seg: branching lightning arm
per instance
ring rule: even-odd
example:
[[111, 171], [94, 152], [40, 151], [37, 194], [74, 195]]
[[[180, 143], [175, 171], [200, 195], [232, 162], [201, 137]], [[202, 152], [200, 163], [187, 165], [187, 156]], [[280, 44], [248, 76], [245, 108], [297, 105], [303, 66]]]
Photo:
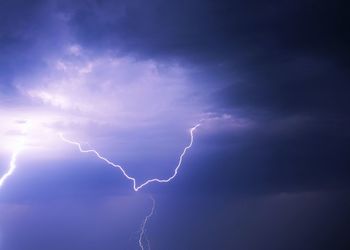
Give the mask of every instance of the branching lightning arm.
[[190, 142], [183, 150], [179, 158], [178, 164], [177, 165], [172, 176], [168, 177], [170, 178], [162, 179], [156, 178], [150, 179], [139, 185], [137, 185], [137, 182], [135, 178], [127, 174], [126, 170], [120, 165], [113, 162], [109, 160], [100, 154], [100, 153], [93, 149], [83, 149], [80, 143], [68, 139], [64, 137], [62, 133], [59, 134], [60, 138], [65, 142], [69, 143], [70, 144], [76, 145], [81, 153], [91, 153], [95, 154], [98, 158], [102, 160], [108, 164], [114, 167], [119, 169], [125, 177], [133, 182], [133, 187], [134, 191], [137, 191], [149, 184], [155, 182], [161, 183], [165, 183], [169, 182], [174, 178], [175, 178], [178, 173], [178, 171], [182, 164], [183, 158], [188, 150], [191, 148], [193, 143], [194, 137], [193, 135], [195, 130], [201, 125], [197, 123], [197, 125], [191, 128], [190, 131]]

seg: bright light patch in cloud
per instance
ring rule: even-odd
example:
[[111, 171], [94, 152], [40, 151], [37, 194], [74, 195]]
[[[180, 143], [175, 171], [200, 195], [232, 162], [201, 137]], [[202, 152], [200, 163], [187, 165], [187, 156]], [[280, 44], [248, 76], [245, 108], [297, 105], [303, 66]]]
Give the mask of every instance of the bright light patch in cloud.
[[[62, 54], [45, 58], [46, 65], [38, 72], [15, 78], [15, 85], [20, 95], [21, 102], [11, 106], [1, 111], [0, 138], [5, 141], [10, 141], [16, 136], [10, 133], [16, 126], [12, 125], [18, 120], [27, 120], [31, 125], [28, 135], [27, 149], [50, 150], [56, 154], [61, 147], [58, 136], [60, 132], [79, 138], [83, 141], [95, 141], [98, 136], [105, 149], [112, 148], [117, 149], [115, 139], [122, 144], [125, 152], [136, 145], [140, 148], [143, 146], [150, 151], [155, 150], [158, 142], [162, 141], [164, 145], [163, 150], [181, 138], [181, 143], [186, 141], [187, 130], [198, 122], [207, 106], [200, 98], [197, 91], [193, 86], [189, 71], [177, 64], [168, 64], [151, 60], [137, 60], [129, 56], [120, 57], [110, 54], [94, 55], [83, 49], [80, 45], [74, 44], [67, 47]], [[174, 152], [178, 152], [183, 145], [179, 145]]]
[[[56, 158], [67, 157], [81, 157], [60, 140], [59, 134], [63, 133], [68, 138], [74, 138], [88, 148], [94, 148], [110, 159], [126, 166], [129, 173], [142, 181], [146, 178], [169, 176], [177, 162], [178, 154], [188, 144], [188, 129], [199, 123], [203, 124], [203, 130], [235, 129], [247, 126], [247, 121], [237, 119], [229, 114], [209, 113], [210, 105], [191, 75], [190, 69], [186, 69], [177, 64], [166, 63], [153, 60], [139, 60], [127, 56], [119, 57], [110, 53], [96, 55], [77, 45], [70, 45], [59, 55], [47, 57], [45, 66], [38, 72], [16, 78], [15, 85], [20, 95], [21, 102], [11, 106], [1, 112], [0, 139], [15, 144], [19, 136], [13, 130], [17, 120], [23, 120], [31, 124], [26, 136], [25, 154], [20, 157]], [[6, 153], [12, 153], [10, 146]]]
[[164, 65], [151, 60], [145, 61], [138, 61], [132, 58], [126, 57], [119, 58], [107, 55], [98, 57], [83, 55], [79, 47], [71, 47], [74, 53], [73, 55], [67, 55], [49, 62], [48, 67], [40, 74], [31, 78], [17, 79], [17, 85], [23, 94], [44, 105], [51, 106], [81, 116], [85, 116], [92, 120], [114, 121], [118, 120], [118, 124], [125, 123], [129, 126], [131, 121], [136, 122], [148, 121], [159, 118], [159, 116], [169, 117], [169, 113], [186, 115], [199, 113], [199, 104], [193, 99], [190, 79], [186, 76], [186, 70], [176, 65]]

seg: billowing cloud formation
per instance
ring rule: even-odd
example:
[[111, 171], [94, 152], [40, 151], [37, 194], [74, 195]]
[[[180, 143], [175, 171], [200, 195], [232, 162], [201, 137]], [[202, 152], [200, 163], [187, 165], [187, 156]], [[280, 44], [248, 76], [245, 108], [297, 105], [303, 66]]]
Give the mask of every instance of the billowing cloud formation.
[[48, 104], [66, 111], [89, 115], [106, 120], [118, 120], [119, 124], [128, 119], [140, 121], [161, 115], [187, 113], [193, 112], [201, 103], [196, 104], [196, 100], [194, 100], [190, 81], [185, 70], [177, 66], [158, 65], [155, 61], [138, 61], [128, 58], [101, 57], [97, 58], [79, 60], [59, 60], [54, 63], [54, 68], [41, 74], [39, 79], [29, 79], [35, 84], [29, 89], [24, 91], [28, 96], [40, 99], [43, 103]]
[[[136, 60], [130, 57], [117, 57], [109, 54], [99, 56], [91, 55], [78, 45], [68, 46], [62, 56], [48, 60], [45, 66], [41, 71], [35, 74], [16, 77], [14, 83], [25, 105], [13, 105], [14, 112], [3, 113], [3, 119], [10, 121], [16, 119], [22, 119], [31, 124], [32, 130], [39, 129], [38, 125], [57, 132], [67, 132], [73, 134], [82, 133], [110, 136], [119, 130], [164, 130], [167, 125], [170, 131], [174, 128], [179, 127], [185, 131], [202, 117], [209, 105], [205, 103], [200, 91], [194, 89], [188, 72], [177, 64], [164, 64], [151, 60], [144, 61]], [[3, 124], [2, 129], [13, 128], [12, 124]], [[38, 132], [35, 137], [42, 137]], [[4, 132], [8, 135], [11, 131]]]
[[[130, 56], [119, 56], [110, 52], [95, 54], [77, 44], [65, 46], [62, 52], [46, 56], [45, 61], [40, 70], [15, 77], [13, 81], [20, 103], [9, 104], [9, 108], [3, 111], [2, 119], [7, 122], [1, 126], [1, 139], [14, 142], [8, 146], [10, 151], [22, 137], [26, 137], [26, 152], [32, 152], [30, 157], [51, 158], [64, 155], [69, 149], [72, 154], [76, 149], [63, 144], [58, 135], [62, 133], [71, 138], [82, 142], [85, 147], [95, 147], [116, 162], [123, 165], [130, 175], [145, 179], [149, 176], [167, 176], [177, 164], [177, 157], [189, 139], [189, 129], [199, 122], [203, 124], [203, 128], [227, 131], [251, 126], [245, 119], [235, 118], [230, 114], [212, 112], [214, 106], [206, 92], [197, 87], [192, 75], [195, 69], [187, 69], [175, 62], [164, 62], [157, 60], [136, 59]], [[26, 127], [26, 132], [16, 133], [16, 127]]]
[[[124, 245], [115, 241], [115, 235], [125, 235], [112, 219], [115, 204], [108, 204], [108, 213], [97, 220], [98, 209], [89, 211], [80, 219], [74, 220], [88, 205], [99, 204], [100, 200], [130, 189], [129, 183], [120, 174], [89, 155], [80, 155], [75, 148], [61, 141], [56, 133], [61, 132], [71, 139], [79, 141], [87, 148], [94, 147], [106, 157], [126, 167], [129, 173], [141, 181], [148, 177], [169, 176], [183, 147], [188, 141], [188, 128], [199, 121], [205, 121], [195, 135], [194, 146], [185, 158], [183, 171], [171, 185], [155, 185], [146, 190], [166, 197], [157, 210], [153, 230], [150, 234], [153, 249], [323, 249], [342, 249], [338, 245], [347, 241], [348, 224], [344, 217], [348, 210], [349, 168], [349, 53], [348, 14], [342, 1], [323, 2], [314, 0], [279, 1], [273, 0], [228, 1], [192, 0], [183, 1], [93, 0], [62, 1], [50, 0], [0, 0], [0, 143], [1, 174], [6, 168], [11, 153], [21, 139], [27, 138], [26, 147], [18, 159], [19, 168], [0, 197], [0, 211], [2, 232], [5, 250], [42, 249], [69, 249], [72, 241], [75, 249], [114, 249]], [[42, 228], [36, 226], [41, 218], [52, 218], [59, 214], [45, 213], [53, 210], [50, 202], [58, 197], [62, 199], [62, 214]], [[102, 221], [110, 227], [108, 238], [101, 230], [92, 232], [85, 222], [85, 218]], [[68, 215], [69, 206], [63, 206], [71, 197], [88, 201]], [[14, 212], [22, 204], [30, 210], [21, 217]], [[70, 221], [77, 224], [75, 230], [66, 230], [67, 226], [59, 223]], [[44, 209], [31, 209], [36, 202], [48, 202]], [[92, 244], [86, 241], [87, 235], [96, 237]], [[60, 232], [67, 232], [67, 241], [62, 241]], [[238, 210], [232, 209], [232, 203], [239, 202]], [[296, 217], [296, 207], [305, 212]], [[257, 200], [250, 207], [245, 200]], [[277, 197], [278, 202], [271, 202], [270, 197]], [[75, 238], [72, 231], [82, 232]]]
[[88, 117], [92, 120], [99, 120], [132, 126], [132, 120], [136, 123], [162, 116], [166, 117], [180, 115], [198, 114], [200, 105], [203, 111], [206, 107], [195, 97], [196, 93], [192, 87], [187, 71], [177, 65], [167, 65], [152, 61], [138, 61], [129, 57], [95, 56], [68, 54], [66, 56], [49, 62], [48, 67], [36, 76], [17, 80], [16, 85], [24, 95], [40, 102], [45, 105], [79, 116]]
[[[113, 136], [122, 142], [140, 140], [161, 138], [172, 135], [182, 141], [186, 139], [179, 136], [198, 118], [211, 117], [210, 136], [205, 141], [216, 145], [217, 152], [229, 152], [230, 156], [223, 156], [229, 180], [238, 175], [232, 170], [231, 155], [239, 153], [245, 159], [266, 159], [246, 164], [254, 166], [265, 161], [262, 177], [275, 173], [273, 165], [285, 165], [278, 176], [295, 188], [304, 179], [288, 173], [312, 168], [308, 176], [315, 172], [319, 174], [316, 183], [326, 182], [334, 183], [334, 178], [328, 178], [333, 174], [348, 178], [349, 174], [342, 166], [346, 165], [345, 154], [336, 155], [329, 152], [327, 141], [343, 153], [347, 133], [349, 108], [347, 59], [348, 49], [344, 23], [347, 16], [339, 3], [332, 4], [300, 1], [290, 3], [271, 0], [266, 3], [257, 1], [239, 2], [225, 1], [217, 2], [192, 0], [186, 3], [175, 1], [168, 3], [156, 0], [141, 4], [137, 1], [30, 1], [17, 0], [1, 2], [1, 40], [0, 75], [2, 136], [6, 136], [6, 140], [18, 133], [16, 121], [31, 118], [31, 122], [41, 124], [35, 139], [43, 137], [44, 131], [62, 131], [85, 141], [99, 143], [92, 137], [113, 141]], [[316, 157], [314, 144], [329, 158], [327, 162]], [[333, 166], [337, 170], [329, 176], [328, 171], [334, 161], [341, 162]], [[120, 149], [106, 143], [100, 143], [106, 148]], [[236, 127], [249, 128], [237, 134]], [[289, 167], [291, 157], [297, 161]], [[258, 152], [262, 154], [251, 157], [252, 152]], [[289, 148], [300, 148], [297, 153]], [[133, 136], [127, 140], [127, 131]], [[131, 128], [143, 126], [143, 130]], [[277, 155], [273, 151], [283, 151]]]

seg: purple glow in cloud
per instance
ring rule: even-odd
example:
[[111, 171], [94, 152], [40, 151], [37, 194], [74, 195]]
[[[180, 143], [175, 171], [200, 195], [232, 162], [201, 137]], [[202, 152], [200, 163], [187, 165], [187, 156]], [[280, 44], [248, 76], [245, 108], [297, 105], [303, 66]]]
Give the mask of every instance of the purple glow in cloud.
[[[137, 60], [130, 57], [117, 57], [110, 55], [95, 56], [90, 54], [78, 45], [72, 45], [67, 48], [65, 53], [60, 56], [50, 57], [42, 71], [16, 78], [15, 84], [22, 101], [1, 111], [2, 115], [0, 119], [5, 121], [0, 127], [0, 137], [6, 140], [13, 140], [14, 134], [8, 132], [15, 122], [22, 119], [30, 122], [30, 129], [26, 133], [26, 152], [33, 156], [50, 158], [66, 154], [68, 148], [58, 141], [57, 134], [62, 132], [61, 140], [77, 146], [82, 153], [93, 153], [108, 164], [120, 169], [125, 177], [133, 182], [133, 190], [137, 191], [151, 183], [168, 183], [176, 177], [181, 166], [185, 155], [192, 146], [194, 133], [200, 123], [190, 129], [190, 141], [183, 147], [185, 139], [183, 131], [199, 120], [206, 120], [208, 126], [225, 121], [234, 121], [230, 115], [221, 115], [206, 113], [210, 106], [191, 82], [190, 72], [176, 64], [167, 64], [150, 60]], [[126, 162], [136, 155], [139, 160], [149, 163], [126, 169], [102, 156], [99, 152], [104, 152], [108, 155], [118, 154]], [[16, 168], [16, 159], [21, 148], [12, 148], [12, 158], [8, 171], [1, 177], [0, 188]], [[79, 141], [97, 141], [98, 150], [87, 150], [79, 143], [66, 138], [80, 138]], [[154, 202], [151, 212], [144, 219], [138, 245], [143, 249], [144, 230], [147, 222], [154, 210]], [[162, 161], [161, 157], [173, 155], [181, 150], [176, 167], [169, 161]], [[141, 181], [135, 181], [142, 176], [162, 176], [172, 171], [170, 176], [163, 178], [147, 178]], [[147, 157], [153, 157], [153, 161], [157, 160], [157, 165], [148, 162]], [[79, 157], [74, 153], [74, 158]]]

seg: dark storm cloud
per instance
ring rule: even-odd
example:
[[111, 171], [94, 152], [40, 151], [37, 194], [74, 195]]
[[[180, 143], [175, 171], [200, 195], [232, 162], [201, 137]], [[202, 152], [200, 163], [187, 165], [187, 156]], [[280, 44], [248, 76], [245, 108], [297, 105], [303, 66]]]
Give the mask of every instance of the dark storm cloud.
[[171, 57], [198, 65], [210, 64], [212, 74], [226, 74], [226, 87], [215, 97], [227, 100], [226, 104], [230, 107], [249, 108], [267, 111], [278, 112], [282, 115], [302, 112], [331, 113], [335, 111], [340, 112], [347, 110], [349, 103], [346, 93], [350, 90], [347, 84], [349, 77], [346, 67], [346, 59], [350, 53], [347, 45], [348, 37], [345, 23], [346, 15], [340, 3], [335, 2], [328, 4], [312, 1], [193, 1], [150, 1], [141, 5], [138, 1], [118, 2], [102, 1], [80, 1], [61, 8], [70, 10], [71, 16], [70, 24], [81, 42], [98, 49], [108, 47], [117, 49], [122, 53], [131, 53], [143, 57]]
[[15, 0], [13, 1], [0, 1], [0, 89], [1, 93], [8, 92], [13, 94], [13, 81], [16, 76], [23, 76], [27, 74], [32, 74], [45, 67], [45, 57], [62, 48], [62, 43], [66, 38], [65, 28], [63, 18], [59, 12], [55, 11], [55, 6], [53, 2], [49, 1], [34, 0], [32, 1]]
[[[310, 53], [319, 51], [328, 52], [333, 49], [339, 50], [339, 46], [346, 46], [345, 40], [339, 42], [339, 38], [345, 39], [345, 26], [342, 19], [346, 17], [345, 12], [339, 12], [340, 4], [335, 3], [328, 5], [312, 1], [218, 1], [150, 1], [141, 5], [139, 1], [77, 1], [61, 7], [72, 14], [71, 23], [84, 42], [99, 45], [119, 46], [125, 49], [150, 55], [165, 54], [178, 56], [203, 58], [210, 56], [240, 63], [241, 58], [237, 60], [235, 56], [242, 57], [244, 53], [246, 60], [269, 54], [270, 58], [279, 57], [281, 52], [285, 52], [292, 50], [306, 51]], [[328, 51], [323, 51], [326, 45]]]
[[[211, 65], [203, 74], [225, 75], [226, 86], [214, 98], [227, 100], [224, 105], [236, 108], [248, 108], [271, 111], [277, 111], [287, 115], [291, 112], [322, 112], [325, 108], [329, 114], [339, 108], [344, 111], [349, 105], [345, 92], [349, 91], [346, 83], [349, 77], [346, 68], [346, 59], [350, 53], [347, 44], [349, 36], [346, 32], [346, 15], [340, 3], [335, 2], [327, 4], [316, 1], [202, 1], [192, 0], [190, 1], [148, 1], [146, 5], [136, 1], [62, 1], [56, 2], [30, 1], [19, 1], [3, 2], [1, 8], [1, 41], [3, 78], [22, 65], [27, 65], [34, 62], [33, 58], [38, 51], [36, 45], [40, 40], [41, 48], [54, 49], [55, 40], [64, 35], [56, 30], [66, 22], [73, 36], [82, 44], [98, 50], [114, 49], [122, 53], [148, 58], [167, 57], [198, 65]], [[57, 19], [58, 15], [62, 18], [58, 26]]]
[[[98, 50], [114, 49], [122, 53], [148, 58], [175, 58], [188, 65], [192, 64], [202, 69], [198, 75], [215, 75], [209, 85], [215, 85], [215, 80], [220, 79], [226, 87], [221, 87], [211, 95], [218, 107], [229, 112], [233, 110], [242, 117], [248, 117], [257, 123], [257, 128], [247, 132], [237, 138], [233, 136], [231, 140], [238, 140], [243, 144], [250, 143], [252, 148], [242, 146], [240, 158], [249, 165], [260, 165], [259, 155], [266, 159], [263, 165], [267, 172], [262, 179], [286, 176], [290, 173], [297, 173], [306, 167], [310, 174], [320, 171], [319, 182], [328, 176], [320, 166], [330, 166], [332, 162], [340, 162], [335, 172], [346, 173], [343, 166], [347, 161], [343, 154], [334, 157], [324, 141], [331, 142], [341, 153], [347, 140], [342, 137], [349, 134], [344, 129], [350, 124], [347, 115], [349, 110], [348, 85], [349, 76], [346, 70], [346, 58], [348, 54], [345, 21], [346, 16], [340, 3], [325, 4], [314, 1], [233, 1], [148, 1], [146, 5], [136, 1], [99, 1], [47, 2], [39, 1], [5, 1], [1, 3], [1, 70], [2, 86], [8, 86], [11, 78], [18, 70], [32, 69], [33, 64], [40, 64], [40, 60], [36, 60], [37, 54], [45, 54], [49, 48], [59, 47], [59, 43], [54, 41], [64, 34], [57, 31], [66, 21], [72, 35], [83, 45]], [[232, 159], [222, 155], [226, 162], [234, 162], [237, 166], [237, 158]], [[317, 154], [321, 152], [330, 161], [320, 160]], [[297, 161], [290, 167], [283, 160], [290, 162], [289, 157]], [[295, 178], [295, 187], [304, 178], [297, 176]], [[230, 153], [235, 151], [235, 147], [227, 146]], [[304, 157], [294, 157], [304, 151]], [[250, 153], [256, 155], [253, 160], [249, 158]], [[325, 145], [316, 150], [314, 145]], [[285, 165], [280, 171], [276, 165]], [[252, 170], [252, 179], [256, 172]], [[291, 148], [298, 148], [297, 153]], [[219, 135], [216, 140], [223, 139]], [[198, 81], [199, 88], [202, 83]]]
[[[190, 243], [192, 249], [272, 249], [286, 249], [290, 250], [301, 249], [327, 249], [335, 247], [337, 249], [347, 249], [348, 241], [345, 233], [348, 228], [349, 217], [347, 211], [350, 205], [346, 198], [349, 192], [306, 192], [304, 193], [295, 193], [271, 195], [260, 197], [254, 197], [210, 196], [211, 200], [208, 203], [208, 197], [195, 196], [190, 198], [174, 195], [169, 199], [161, 196], [157, 197], [159, 206], [168, 209], [160, 209], [150, 226], [150, 237], [157, 235], [160, 239], [154, 242], [155, 248], [160, 249], [168, 248], [169, 242], [175, 245], [174, 249], [186, 249]], [[167, 226], [158, 231], [155, 226], [160, 223]], [[174, 214], [181, 215], [181, 221]]]
[[[338, 1], [244, 1], [217, 1], [201, 0], [163, 1], [159, 0], [143, 1], [134, 0], [124, 1], [91, 0], [85, 1], [15, 1], [0, 1], [0, 98], [14, 99], [12, 80], [18, 74], [22, 75], [45, 66], [43, 60], [68, 44], [75, 43], [94, 54], [109, 52], [138, 59], [155, 59], [161, 62], [174, 61], [191, 70], [193, 85], [205, 93], [211, 105], [208, 111], [220, 115], [225, 114], [248, 122], [239, 128], [221, 128], [223, 121], [204, 123], [195, 134], [194, 146], [187, 155], [177, 178], [170, 185], [156, 185], [145, 188], [145, 192], [155, 192], [158, 203], [148, 231], [152, 246], [157, 249], [349, 249], [347, 237], [350, 178], [348, 150], [350, 146], [349, 91], [349, 39], [347, 9]], [[95, 249], [138, 248], [135, 239], [125, 240], [138, 225], [141, 217], [135, 219], [135, 211], [120, 221], [123, 201], [100, 208], [101, 201], [116, 194], [123, 196], [130, 194], [130, 183], [118, 172], [95, 159], [82, 157], [81, 159], [56, 161], [52, 163], [32, 161], [25, 169], [25, 156], [18, 161], [22, 168], [10, 182], [1, 197], [1, 225], [5, 231], [0, 236], [8, 250], [37, 249]], [[130, 163], [140, 175], [147, 174], [138, 170], [145, 160], [133, 151], [125, 162]], [[137, 213], [146, 208], [135, 203]], [[161, 167], [156, 156], [154, 168]], [[142, 130], [135, 140], [145, 135]], [[111, 159], [120, 159], [117, 152]], [[135, 221], [130, 225], [125, 218]]]
[[[346, 179], [349, 174], [344, 167], [349, 162], [343, 151], [347, 144], [349, 119], [349, 78], [347, 58], [349, 54], [347, 43], [349, 36], [346, 32], [346, 14], [341, 2], [323, 3], [316, 1], [188, 1], [148, 1], [144, 3], [137, 1], [91, 1], [30, 2], [26, 1], [17, 1], [2, 4], [1, 13], [1, 49], [5, 52], [1, 56], [2, 79], [21, 66], [25, 68], [39, 62], [34, 54], [44, 54], [65, 39], [64, 32], [56, 32], [68, 27], [71, 39], [96, 52], [108, 50], [141, 58], [175, 59], [187, 66], [198, 68], [193, 81], [200, 88], [211, 89], [208, 94], [214, 102], [217, 110], [250, 119], [255, 122], [255, 127], [231, 136], [217, 134], [207, 139], [208, 143], [216, 142], [219, 160], [231, 177], [238, 174], [228, 166], [240, 164], [234, 156], [238, 152], [243, 165], [263, 165], [261, 180], [284, 178], [306, 169], [314, 183], [333, 182], [324, 168], [335, 168], [334, 172]], [[290, 181], [296, 187], [305, 179], [296, 174]], [[255, 178], [256, 168], [246, 172], [246, 178]], [[317, 156], [321, 152], [326, 161]], [[221, 146], [226, 140], [228, 145]]]
[[[247, 132], [243, 134], [234, 134], [222, 136], [213, 136], [205, 139], [198, 138], [196, 146], [193, 153], [185, 164], [186, 174], [179, 176], [175, 184], [164, 189], [188, 192], [204, 192], [241, 195], [287, 192], [300, 192], [304, 190], [344, 189], [348, 188], [349, 176], [348, 166], [349, 162], [347, 151], [350, 145], [348, 138], [343, 136], [343, 132], [328, 132], [323, 128], [318, 128], [312, 122], [307, 129], [303, 123], [301, 127], [278, 131], [269, 131], [267, 127]], [[216, 145], [220, 142], [221, 147], [214, 150], [212, 145]]]
[[0, 6], [0, 41], [1, 45], [0, 49], [1, 53], [0, 59], [1, 77], [1, 86], [7, 85], [8, 87], [12, 76], [17, 68], [22, 68], [25, 63], [25, 61], [29, 59], [26, 54], [30, 49], [35, 41], [36, 31], [32, 28], [36, 26], [38, 31], [39, 26], [38, 22], [40, 10], [43, 1], [35, 1], [31, 4], [28, 4], [28, 1], [1, 1]]

